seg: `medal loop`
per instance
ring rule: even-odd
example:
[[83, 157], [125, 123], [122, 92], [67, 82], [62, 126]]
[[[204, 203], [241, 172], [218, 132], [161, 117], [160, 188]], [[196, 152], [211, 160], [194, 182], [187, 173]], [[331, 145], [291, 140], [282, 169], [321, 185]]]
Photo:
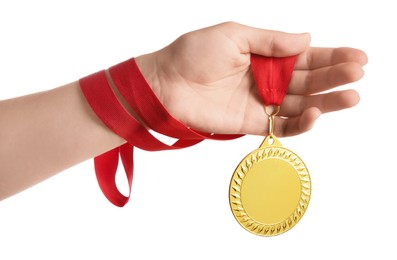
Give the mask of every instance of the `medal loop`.
[[[269, 136], [274, 136], [273, 131], [274, 133], [275, 123], [275, 116], [279, 113], [280, 109], [280, 106], [272, 105], [274, 106], [266, 106], [265, 108], [265, 112], [268, 116], [269, 122]], [[268, 110], [269, 107], [272, 107], [272, 111], [270, 113]]]

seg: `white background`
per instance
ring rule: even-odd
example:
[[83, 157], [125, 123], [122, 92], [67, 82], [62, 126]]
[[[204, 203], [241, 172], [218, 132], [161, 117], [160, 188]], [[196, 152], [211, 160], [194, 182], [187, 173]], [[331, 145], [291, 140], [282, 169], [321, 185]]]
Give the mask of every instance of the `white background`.
[[27, 1], [14, 0], [0, 2], [0, 100], [54, 88], [134, 56], [153, 51], [163, 47], [185, 32], [230, 20], [253, 26], [290, 32], [311, 32], [313, 46], [331, 47], [346, 46], [360, 48], [368, 54], [370, 63], [365, 67], [366, 75], [361, 81], [344, 87], [357, 89], [361, 96], [361, 103], [353, 109], [321, 117], [312, 131], [297, 137], [281, 139], [282, 143], [305, 159], [311, 173], [313, 189], [311, 204], [303, 219], [297, 226], [285, 234], [271, 238], [254, 236], [242, 229], [231, 214], [228, 203], [229, 180], [239, 160], [260, 144], [262, 138], [249, 136], [233, 141], [221, 142], [207, 141], [192, 148], [176, 151], [151, 153], [137, 150], [132, 198], [125, 208], [116, 208], [104, 198], [97, 185], [91, 160], [80, 164], [26, 191], [0, 202], [0, 259], [244, 259], [359, 259], [365, 257], [380, 259], [397, 259], [396, 244], [396, 203], [397, 195], [396, 144], [396, 128], [392, 123], [396, 117], [396, 30], [397, 18], [391, 1], [296, 1], [264, 0], [248, 1], [149, 1]]

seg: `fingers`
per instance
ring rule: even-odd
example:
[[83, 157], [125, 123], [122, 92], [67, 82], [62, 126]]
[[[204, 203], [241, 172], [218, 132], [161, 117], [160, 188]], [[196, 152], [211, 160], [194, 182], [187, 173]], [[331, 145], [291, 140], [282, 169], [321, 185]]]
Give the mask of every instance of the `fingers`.
[[316, 48], [312, 47], [298, 56], [295, 68], [297, 70], [310, 70], [330, 66], [341, 63], [353, 62], [357, 63], [361, 65], [365, 65], [368, 61], [366, 54], [362, 51], [357, 49], [344, 47], [342, 48]]
[[308, 33], [298, 34], [287, 33], [276, 31], [266, 30], [247, 26], [235, 23], [226, 23], [221, 25], [224, 27], [224, 32], [237, 43], [242, 53], [253, 53], [266, 56], [282, 57], [287, 56], [296, 55], [305, 51], [309, 47], [310, 41], [310, 36]]
[[364, 76], [364, 72], [361, 65], [357, 63], [353, 62], [343, 63], [337, 64], [333, 66], [325, 67], [313, 70], [302, 70], [294, 71], [288, 90], [288, 94], [298, 94], [303, 95], [312, 94], [325, 91], [335, 87], [357, 81]]
[[281, 107], [280, 116], [289, 117], [295, 117], [300, 115], [309, 108], [314, 107], [318, 109], [323, 113], [338, 111], [344, 109], [350, 108], [356, 105], [359, 101], [359, 97], [358, 93], [354, 90], [344, 90], [342, 91], [337, 91], [324, 94], [314, 95], [310, 96], [292, 95], [287, 95], [285, 98]]
[[[275, 135], [281, 137], [295, 135], [305, 132], [311, 129], [315, 121], [321, 114], [331, 112], [337, 111], [355, 106], [359, 101], [359, 94], [354, 90], [343, 90], [345, 91], [340, 91], [317, 95], [312, 96], [288, 95], [285, 98], [275, 122]], [[268, 121], [263, 105], [255, 105], [248, 110], [250, 111], [246, 116], [241, 133], [248, 134], [264, 135], [268, 134]]]
[[[295, 117], [286, 118], [277, 116], [275, 119], [275, 125], [274, 134], [278, 137], [284, 137], [296, 135], [309, 131], [313, 126], [315, 122], [321, 115], [321, 111], [315, 107], [307, 109], [300, 115]], [[241, 130], [241, 134], [249, 134], [260, 135], [264, 136], [268, 135], [268, 118], [264, 112], [258, 111], [257, 116], [261, 115], [255, 120], [248, 120], [244, 122], [246, 122]]]

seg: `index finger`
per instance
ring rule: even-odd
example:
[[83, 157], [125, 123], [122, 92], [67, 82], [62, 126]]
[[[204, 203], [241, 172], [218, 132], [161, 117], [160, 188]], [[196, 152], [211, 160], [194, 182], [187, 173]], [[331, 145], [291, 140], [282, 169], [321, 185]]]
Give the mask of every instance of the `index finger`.
[[306, 33], [289, 33], [278, 31], [269, 30], [247, 26], [245, 25], [232, 22], [228, 22], [212, 27], [214, 29], [220, 27], [226, 35], [236, 43], [242, 54], [253, 53], [264, 56], [285, 57], [299, 54], [309, 47], [310, 41], [310, 34]]

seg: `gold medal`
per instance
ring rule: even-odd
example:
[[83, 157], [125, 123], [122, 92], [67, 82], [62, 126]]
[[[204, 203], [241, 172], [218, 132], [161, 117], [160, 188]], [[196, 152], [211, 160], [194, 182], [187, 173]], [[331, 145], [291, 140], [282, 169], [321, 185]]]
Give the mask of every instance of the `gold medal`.
[[264, 236], [272, 236], [284, 233], [296, 225], [300, 220], [304, 214], [309, 204], [311, 192], [311, 182], [309, 172], [301, 158], [293, 152], [283, 147], [276, 137], [273, 135], [274, 123], [274, 117], [278, 113], [279, 107], [277, 107], [277, 111], [269, 114], [269, 134], [265, 139], [259, 148], [248, 154], [240, 163], [235, 170], [231, 180], [229, 191], [229, 200], [231, 209], [234, 216], [240, 225], [248, 231], [254, 234]]

